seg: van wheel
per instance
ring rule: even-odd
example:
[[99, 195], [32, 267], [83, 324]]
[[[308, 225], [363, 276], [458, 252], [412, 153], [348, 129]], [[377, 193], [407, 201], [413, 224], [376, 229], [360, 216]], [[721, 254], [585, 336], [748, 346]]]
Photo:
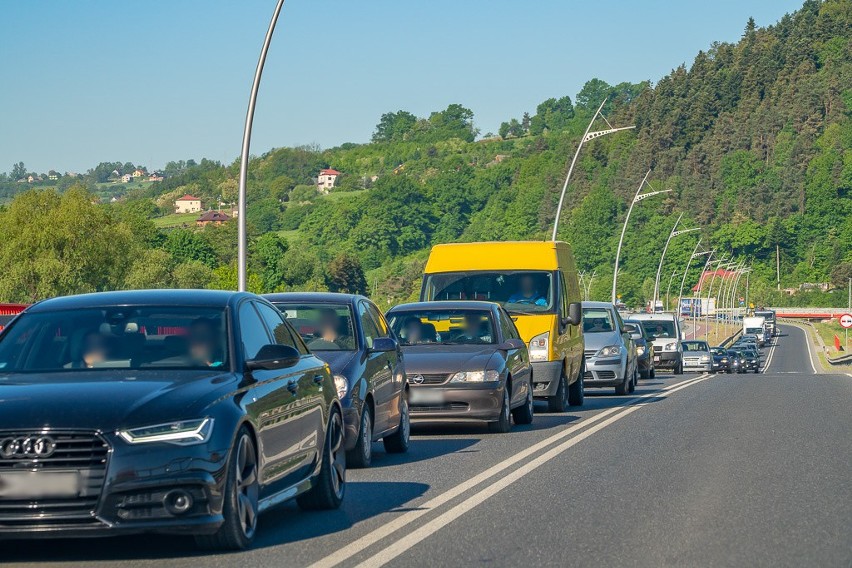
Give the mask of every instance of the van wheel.
[[569, 386], [568, 391], [568, 402], [569, 406], [582, 406], [584, 403], [584, 383], [585, 363], [583, 362], [580, 367], [576, 381]]
[[566, 379], [563, 371], [559, 380], [557, 391], [554, 395], [548, 398], [548, 410], [554, 413], [565, 412], [567, 408], [567, 396]]

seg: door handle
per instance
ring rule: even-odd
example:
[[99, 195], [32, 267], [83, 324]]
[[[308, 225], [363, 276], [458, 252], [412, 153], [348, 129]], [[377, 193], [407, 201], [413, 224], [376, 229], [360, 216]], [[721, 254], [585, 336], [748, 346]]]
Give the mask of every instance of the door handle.
[[296, 394], [298, 390], [298, 386], [297, 381], [293, 380], [289, 382], [288, 381], [287, 388], [291, 393], [295, 395]]
[[314, 375], [313, 380], [316, 384], [320, 384], [321, 385], [324, 381], [324, 375], [320, 374], [316, 374], [318, 375]]

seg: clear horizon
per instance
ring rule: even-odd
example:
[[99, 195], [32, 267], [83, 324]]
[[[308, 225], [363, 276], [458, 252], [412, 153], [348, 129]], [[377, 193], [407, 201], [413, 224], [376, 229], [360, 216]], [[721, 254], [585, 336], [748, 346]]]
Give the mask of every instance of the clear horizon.
[[[259, 96], [251, 152], [258, 155], [276, 147], [317, 144], [326, 149], [347, 142], [368, 142], [381, 113], [403, 109], [422, 116], [456, 102], [472, 109], [481, 132], [496, 132], [501, 122], [535, 110], [536, 105], [549, 97], [574, 96], [588, 79], [598, 77], [610, 83], [656, 81], [716, 41], [737, 41], [750, 16], [763, 28], [800, 7], [801, 0], [722, 0], [674, 7], [660, 0], [615, 2], [606, 14], [597, 13], [598, 4], [543, 0], [528, 4], [476, 0], [458, 5], [450, 0], [400, 3], [384, 0], [361, 4], [335, 0], [308, 3], [290, 0], [285, 6], [273, 40]], [[229, 163], [238, 157], [246, 105], [255, 63], [275, 1], [248, 0], [237, 6], [223, 0], [171, 2], [160, 0], [115, 3], [99, 0], [78, 4], [20, 0], [3, 4], [2, 14], [8, 26], [0, 38], [0, 71], [8, 82], [0, 98], [0, 171], [10, 171], [13, 164], [22, 160], [30, 171], [85, 171], [104, 161], [129, 161], [155, 170], [171, 160], [207, 158]]]

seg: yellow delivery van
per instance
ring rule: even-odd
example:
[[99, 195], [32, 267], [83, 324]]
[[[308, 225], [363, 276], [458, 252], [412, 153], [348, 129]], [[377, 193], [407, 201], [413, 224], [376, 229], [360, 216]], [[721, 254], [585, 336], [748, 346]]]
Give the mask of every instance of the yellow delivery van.
[[525, 242], [444, 243], [433, 247], [425, 268], [420, 297], [420, 301], [471, 300], [485, 300], [499, 303], [510, 313], [523, 339], [528, 344], [536, 398], [547, 400], [551, 411], [564, 411], [567, 405], [577, 406], [583, 404], [584, 344], [581, 322], [580, 290], [575, 262], [570, 245], [564, 242]]

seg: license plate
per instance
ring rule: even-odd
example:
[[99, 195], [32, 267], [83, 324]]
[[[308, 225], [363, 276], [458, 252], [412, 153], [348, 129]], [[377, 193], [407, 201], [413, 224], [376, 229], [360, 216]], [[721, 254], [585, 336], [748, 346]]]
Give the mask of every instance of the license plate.
[[412, 404], [428, 405], [431, 404], [440, 404], [444, 402], [444, 396], [442, 392], [430, 389], [424, 389], [412, 388], [409, 397]]
[[655, 356], [654, 358], [654, 362], [660, 362], [661, 358], [660, 356]]
[[23, 498], [52, 498], [75, 497], [79, 496], [81, 491], [81, 481], [79, 473], [75, 472], [7, 471], [0, 473], [0, 498], [18, 499]]

